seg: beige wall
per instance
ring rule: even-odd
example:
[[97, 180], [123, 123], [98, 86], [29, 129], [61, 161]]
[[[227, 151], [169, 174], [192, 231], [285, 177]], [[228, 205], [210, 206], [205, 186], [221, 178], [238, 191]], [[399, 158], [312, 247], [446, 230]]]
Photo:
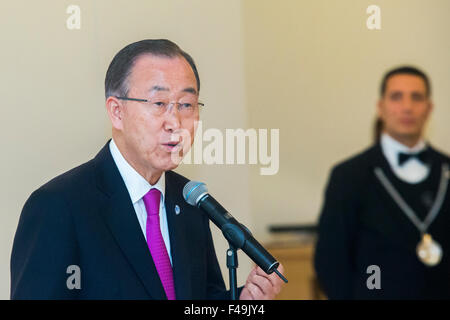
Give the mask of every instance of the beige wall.
[[[210, 1], [204, 0], [129, 1], [85, 0], [55, 1], [49, 0], [0, 2], [0, 12], [2, 48], [0, 52], [2, 100], [1, 150], [0, 255], [0, 298], [9, 299], [9, 260], [12, 242], [21, 208], [31, 192], [51, 178], [93, 157], [110, 136], [110, 126], [104, 109], [103, 82], [106, 69], [113, 55], [127, 43], [145, 38], [169, 38], [191, 53], [198, 65], [202, 83], [201, 95], [207, 106], [202, 115], [204, 128], [280, 128], [280, 170], [275, 176], [259, 176], [259, 165], [207, 166], [184, 165], [177, 170], [194, 179], [207, 182], [210, 191], [233, 215], [252, 229], [258, 237], [265, 238], [268, 224], [312, 222], [316, 220], [327, 175], [332, 164], [369, 145], [378, 85], [383, 72], [394, 64], [411, 63], [423, 67], [432, 78], [436, 108], [427, 135], [442, 149], [450, 153], [450, 128], [446, 125], [450, 116], [450, 61], [450, 43], [448, 39], [450, 2], [446, 0], [408, 0], [386, 1], [345, 0], [341, 1], [257, 0]], [[381, 7], [382, 30], [370, 32], [366, 27], [366, 7], [374, 3]], [[66, 28], [66, 9], [71, 3], [81, 7], [81, 29], [71, 31]], [[227, 276], [224, 264], [226, 244], [216, 227], [212, 227], [223, 274]], [[243, 284], [250, 267], [248, 259], [240, 254], [239, 283]]]

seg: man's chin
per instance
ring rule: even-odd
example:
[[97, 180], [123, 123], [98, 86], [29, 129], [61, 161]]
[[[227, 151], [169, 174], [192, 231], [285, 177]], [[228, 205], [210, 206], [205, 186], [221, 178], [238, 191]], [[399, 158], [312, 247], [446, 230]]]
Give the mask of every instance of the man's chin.
[[421, 131], [420, 131], [416, 129], [404, 129], [399, 132], [398, 135], [404, 137], [402, 138], [413, 139], [421, 136]]
[[419, 140], [422, 135], [422, 133], [417, 131], [418, 130], [398, 130], [398, 131], [394, 133], [390, 133], [390, 136], [399, 141], [415, 141]]
[[175, 169], [179, 166], [183, 159], [183, 153], [182, 151], [174, 152], [176, 151], [173, 152], [164, 154], [163, 156], [160, 156], [158, 163], [156, 166], [159, 170], [164, 171], [174, 170]]
[[162, 166], [161, 167], [163, 171], [167, 171], [176, 169], [178, 167], [182, 160], [182, 158], [178, 158], [174, 159], [170, 159]]

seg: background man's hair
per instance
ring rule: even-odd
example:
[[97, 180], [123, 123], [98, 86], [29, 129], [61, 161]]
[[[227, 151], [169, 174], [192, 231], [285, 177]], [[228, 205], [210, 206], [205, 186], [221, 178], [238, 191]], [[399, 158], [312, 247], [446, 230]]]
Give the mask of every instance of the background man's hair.
[[133, 66], [138, 57], [142, 55], [149, 54], [156, 56], [172, 58], [179, 57], [184, 57], [191, 67], [196, 78], [198, 93], [200, 89], [200, 81], [197, 69], [194, 61], [190, 55], [185, 52], [176, 44], [166, 39], [155, 39], [157, 40], [147, 39], [129, 44], [117, 53], [112, 60], [108, 68], [105, 79], [105, 98], [112, 96], [127, 96], [128, 90], [128, 78], [131, 72]]
[[414, 75], [419, 77], [422, 78], [425, 84], [427, 97], [431, 96], [431, 85], [430, 81], [428, 77], [424, 72], [417, 68], [412, 66], [402, 66], [393, 69], [387, 72], [384, 76], [381, 83], [380, 89], [380, 93], [381, 97], [383, 97], [385, 93], [388, 81], [392, 76], [400, 74], [405, 74]]
[[381, 118], [377, 117], [376, 117], [374, 122], [373, 125], [373, 138], [372, 136], [373, 141], [375, 144], [380, 142], [382, 133], [383, 133], [383, 122]]

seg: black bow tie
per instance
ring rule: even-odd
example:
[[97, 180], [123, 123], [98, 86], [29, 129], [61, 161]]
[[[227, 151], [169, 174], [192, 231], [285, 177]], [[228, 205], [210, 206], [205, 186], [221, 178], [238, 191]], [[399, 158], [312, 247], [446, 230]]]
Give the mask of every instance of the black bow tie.
[[429, 161], [429, 153], [427, 150], [423, 150], [423, 151], [416, 153], [404, 153], [400, 152], [398, 155], [398, 162], [400, 166], [401, 166], [410, 159], [413, 158], [415, 158], [419, 160], [423, 163], [425, 164], [426, 163]]

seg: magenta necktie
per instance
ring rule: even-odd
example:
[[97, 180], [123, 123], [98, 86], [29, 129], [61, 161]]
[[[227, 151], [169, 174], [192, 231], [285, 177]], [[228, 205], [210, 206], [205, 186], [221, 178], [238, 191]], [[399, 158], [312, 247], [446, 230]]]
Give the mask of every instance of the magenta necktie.
[[153, 188], [148, 193], [144, 195], [143, 199], [147, 213], [146, 234], [148, 246], [156, 268], [166, 294], [168, 300], [176, 300], [173, 276], [173, 272], [167, 251], [161, 232], [160, 227], [159, 210], [161, 194], [158, 189]]

